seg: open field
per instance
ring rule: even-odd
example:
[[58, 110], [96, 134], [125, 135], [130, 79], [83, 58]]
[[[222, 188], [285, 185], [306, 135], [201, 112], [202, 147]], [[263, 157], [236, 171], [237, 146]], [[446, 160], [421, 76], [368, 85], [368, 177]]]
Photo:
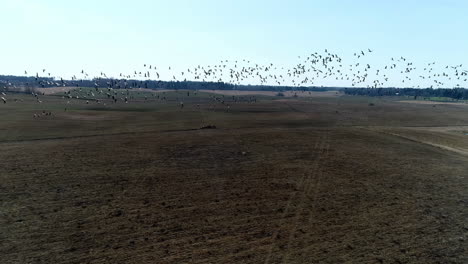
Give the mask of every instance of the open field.
[[[240, 96], [241, 95], [258, 95], [271, 96], [275, 96], [279, 93], [278, 92], [270, 91], [248, 91], [228, 90], [200, 90], [201, 92], [212, 93], [216, 94]], [[308, 91], [285, 91], [281, 93], [283, 93], [284, 97], [332, 97], [339, 96], [339, 93], [335, 91], [326, 91], [322, 92]]]
[[[345, 96], [327, 92], [316, 96], [288, 98], [260, 94], [255, 102], [249, 100], [250, 94], [214, 94], [208, 92], [166, 91], [159, 93], [141, 91], [118, 95], [130, 97], [129, 103], [111, 103], [103, 94], [100, 105], [83, 99], [92, 90], [72, 91], [73, 99], [63, 99], [64, 92], [42, 96], [40, 104], [30, 95], [8, 95], [9, 102], [0, 106], [0, 263], [468, 263], [468, 104], [412, 104], [385, 97], [378, 98]], [[217, 129], [197, 129], [208, 124], [216, 125]], [[51, 116], [42, 115], [42, 111], [51, 112]]]

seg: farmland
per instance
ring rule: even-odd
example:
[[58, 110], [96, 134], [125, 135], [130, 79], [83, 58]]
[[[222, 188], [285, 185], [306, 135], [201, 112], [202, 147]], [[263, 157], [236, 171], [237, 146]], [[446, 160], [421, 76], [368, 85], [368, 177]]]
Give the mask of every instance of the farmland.
[[[112, 103], [103, 92], [100, 103], [83, 99], [92, 89], [59, 90], [41, 96], [41, 103], [28, 94], [9, 94], [9, 102], [0, 106], [0, 255], [3, 263], [368, 263], [468, 263], [468, 105], [463, 103], [435, 103], [387, 97], [348, 96], [337, 92], [318, 92], [280, 97], [265, 93], [237, 93], [233, 91], [130, 91], [128, 103]], [[199, 129], [213, 124], [216, 129]], [[72, 99], [65, 97], [70, 90]]]

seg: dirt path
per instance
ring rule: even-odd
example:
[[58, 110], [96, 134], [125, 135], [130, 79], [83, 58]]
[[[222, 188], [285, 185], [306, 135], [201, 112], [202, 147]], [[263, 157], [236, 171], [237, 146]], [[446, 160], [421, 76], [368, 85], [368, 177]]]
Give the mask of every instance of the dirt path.
[[[275, 256], [279, 259], [281, 263], [288, 263], [295, 235], [297, 231], [300, 217], [305, 214], [309, 216], [314, 207], [310, 207], [310, 203], [306, 205], [306, 197], [312, 197], [312, 202], [317, 195], [317, 191], [320, 185], [321, 175], [320, 161], [325, 158], [328, 153], [329, 144], [328, 141], [328, 135], [326, 134], [316, 141], [314, 149], [320, 153], [316, 158], [310, 168], [303, 172], [301, 177], [297, 180], [295, 190], [292, 191], [283, 210], [283, 214], [280, 218], [278, 226], [284, 226], [286, 221], [290, 221], [291, 226], [285, 247], [282, 251], [278, 248], [282, 246], [277, 242], [281, 232], [280, 228], [276, 229], [272, 236], [272, 241], [270, 246], [264, 263], [278, 263], [278, 259], [272, 260]], [[292, 220], [291, 218], [286, 216], [293, 214]]]
[[468, 150], [455, 148], [440, 144], [438, 144], [431, 142], [418, 139], [417, 138], [406, 135], [395, 133], [383, 131], [380, 132], [390, 135], [395, 136], [406, 139], [411, 141], [428, 145], [441, 149], [457, 153], [463, 155], [468, 156]]

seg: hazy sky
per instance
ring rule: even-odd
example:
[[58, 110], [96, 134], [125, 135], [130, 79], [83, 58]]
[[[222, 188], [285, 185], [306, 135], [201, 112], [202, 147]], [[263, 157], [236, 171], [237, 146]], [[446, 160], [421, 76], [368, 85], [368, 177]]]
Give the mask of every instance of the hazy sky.
[[[403, 56], [418, 64], [436, 61], [442, 65], [468, 64], [468, 15], [468, 1], [400, 0], [385, 1], [365, 0], [290, 1], [280, 0], [175, 0], [168, 1], [148, 0], [117, 1], [113, 0], [86, 0], [74, 1], [52, 0], [0, 0], [0, 21], [2, 37], [0, 43], [0, 74], [23, 74], [26, 69], [31, 76], [45, 67], [48, 72], [68, 78], [84, 69], [96, 75], [101, 71], [116, 76], [121, 72], [141, 70], [144, 63], [167, 68], [185, 69], [198, 65], [213, 64], [225, 59], [247, 59], [255, 62], [291, 66], [302, 56], [326, 49], [343, 57], [348, 64], [353, 63], [353, 52], [370, 48], [374, 50], [371, 57], [367, 58], [372, 65], [387, 63], [390, 57]], [[327, 81], [323, 84], [334, 84]]]

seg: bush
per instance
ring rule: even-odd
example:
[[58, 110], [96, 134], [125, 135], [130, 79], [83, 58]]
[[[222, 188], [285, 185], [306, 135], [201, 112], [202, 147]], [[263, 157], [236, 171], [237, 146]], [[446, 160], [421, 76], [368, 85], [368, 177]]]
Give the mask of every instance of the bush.
[[279, 92], [275, 95], [277, 96], [284, 97], [285, 96], [284, 93], [280, 92]]

